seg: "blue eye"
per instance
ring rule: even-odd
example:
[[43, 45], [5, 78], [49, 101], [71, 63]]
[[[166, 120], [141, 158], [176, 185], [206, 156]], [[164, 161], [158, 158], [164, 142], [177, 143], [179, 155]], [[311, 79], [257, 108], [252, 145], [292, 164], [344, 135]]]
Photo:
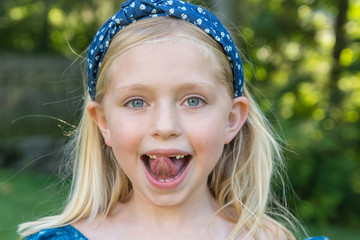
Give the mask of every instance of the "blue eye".
[[128, 106], [134, 108], [140, 108], [144, 107], [145, 103], [144, 100], [139, 99], [136, 99], [132, 100], [128, 102]]
[[186, 105], [188, 105], [190, 107], [199, 107], [203, 105], [204, 103], [205, 102], [201, 99], [197, 97], [192, 97], [186, 100]]
[[194, 107], [199, 105], [200, 101], [198, 98], [191, 98], [187, 100], [187, 104], [190, 106]]

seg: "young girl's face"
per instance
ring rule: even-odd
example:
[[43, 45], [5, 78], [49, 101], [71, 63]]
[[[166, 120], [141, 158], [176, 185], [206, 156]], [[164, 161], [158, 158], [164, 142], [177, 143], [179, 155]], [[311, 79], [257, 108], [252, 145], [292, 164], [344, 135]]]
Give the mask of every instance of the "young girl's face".
[[93, 102], [89, 104], [88, 110], [100, 129], [107, 145], [112, 148], [118, 162], [130, 180], [133, 186], [134, 197], [159, 206], [171, 206], [192, 200], [197, 201], [201, 198], [208, 197], [207, 182], [208, 176], [218, 161], [223, 149], [224, 144], [230, 142], [238, 132], [246, 118], [247, 102], [244, 97], [233, 99], [229, 95], [226, 88], [218, 79], [214, 60], [204, 56], [196, 46], [188, 40], [179, 38], [174, 38], [165, 42], [143, 44], [127, 51], [113, 63], [110, 74], [110, 81], [101, 104]]

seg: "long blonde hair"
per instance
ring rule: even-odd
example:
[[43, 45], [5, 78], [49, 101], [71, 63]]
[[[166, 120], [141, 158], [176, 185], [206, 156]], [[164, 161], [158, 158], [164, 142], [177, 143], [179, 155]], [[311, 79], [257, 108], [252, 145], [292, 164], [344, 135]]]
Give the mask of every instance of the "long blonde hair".
[[[247, 121], [241, 130], [232, 142], [224, 146], [224, 150], [220, 159], [208, 178], [208, 186], [211, 193], [219, 204], [219, 213], [225, 215], [228, 220], [235, 223], [235, 227], [227, 239], [235, 239], [239, 232], [246, 229], [249, 237], [256, 237], [259, 232], [267, 229], [274, 235], [278, 237], [280, 232], [286, 235], [288, 239], [295, 239], [292, 233], [276, 220], [268, 216], [282, 216], [282, 220], [291, 224], [288, 210], [272, 199], [271, 188], [270, 184], [273, 174], [276, 170], [275, 166], [283, 166], [280, 148], [260, 110], [246, 88], [244, 88], [243, 96], [247, 97], [250, 103]], [[106, 216], [118, 202], [125, 202], [132, 188], [132, 184], [117, 162], [111, 149], [105, 144], [101, 134], [86, 110], [86, 106], [91, 100], [85, 90], [85, 97], [83, 113], [80, 123], [69, 144], [69, 149], [72, 149], [69, 157], [73, 164], [73, 177], [69, 197], [62, 213], [58, 215], [42, 218], [36, 221], [20, 224], [18, 231], [22, 237], [46, 228], [63, 226], [73, 223], [82, 218], [92, 219], [101, 214]], [[95, 101], [101, 102], [106, 90], [110, 69], [114, 61], [127, 50], [145, 42], [160, 41], [165, 41], [168, 36], [183, 37], [189, 39], [206, 55], [215, 59], [218, 66], [220, 79], [227, 87], [229, 95], [233, 96], [233, 78], [229, 62], [222, 48], [217, 42], [204, 32], [191, 24], [181, 20], [161, 17], [145, 19], [132, 24], [119, 32], [112, 40], [99, 72]], [[270, 213], [269, 203], [277, 205], [278, 212]], [[228, 214], [227, 209], [232, 209], [232, 214]]]

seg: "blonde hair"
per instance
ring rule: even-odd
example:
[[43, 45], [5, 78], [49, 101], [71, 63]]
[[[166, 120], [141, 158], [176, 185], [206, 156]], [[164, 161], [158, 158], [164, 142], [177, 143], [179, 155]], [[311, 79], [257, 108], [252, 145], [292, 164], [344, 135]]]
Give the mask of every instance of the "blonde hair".
[[[247, 97], [250, 103], [247, 121], [233, 141], [224, 146], [224, 150], [220, 159], [208, 178], [208, 186], [211, 193], [217, 201], [220, 208], [218, 212], [225, 215], [228, 220], [235, 223], [235, 227], [227, 239], [235, 239], [238, 233], [246, 228], [249, 238], [257, 238], [260, 232], [266, 232], [280, 239], [281, 234], [286, 235], [288, 239], [295, 239], [293, 234], [277, 221], [272, 218], [267, 214], [279, 217], [291, 224], [291, 216], [288, 210], [272, 199], [270, 183], [275, 169], [274, 165], [283, 166], [280, 148], [259, 108], [245, 87], [242, 95]], [[100, 214], [106, 216], [118, 202], [125, 202], [132, 188], [132, 184], [117, 162], [112, 151], [104, 142], [103, 138], [96, 125], [90, 117], [85, 107], [91, 100], [86, 91], [82, 118], [69, 146], [72, 150], [69, 156], [73, 164], [73, 177], [69, 197], [62, 213], [58, 215], [42, 218], [37, 221], [20, 224], [18, 231], [22, 237], [46, 228], [63, 226], [73, 223], [82, 218], [93, 219]], [[101, 102], [106, 90], [110, 70], [115, 60], [126, 51], [140, 44], [157, 41], [166, 41], [170, 36], [182, 37], [190, 40], [208, 57], [212, 58], [217, 63], [219, 78], [226, 86], [231, 97], [233, 96], [233, 78], [229, 62], [221, 46], [207, 34], [195, 26], [184, 21], [171, 18], [149, 18], [134, 23], [120, 31], [112, 40], [99, 72], [95, 101]], [[275, 204], [280, 211], [273, 213], [269, 211], [269, 203]], [[233, 209], [229, 213], [228, 209]]]

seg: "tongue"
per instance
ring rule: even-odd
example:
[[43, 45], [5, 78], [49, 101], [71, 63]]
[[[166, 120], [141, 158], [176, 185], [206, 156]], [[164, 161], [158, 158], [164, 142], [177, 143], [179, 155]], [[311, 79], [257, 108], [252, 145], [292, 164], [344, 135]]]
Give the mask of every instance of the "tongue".
[[171, 179], [177, 176], [180, 172], [182, 168], [185, 164], [185, 159], [176, 159], [175, 157], [172, 161], [169, 157], [159, 156], [154, 159], [150, 158], [149, 161], [150, 168], [153, 174], [156, 178], [160, 180], [167, 179]]

